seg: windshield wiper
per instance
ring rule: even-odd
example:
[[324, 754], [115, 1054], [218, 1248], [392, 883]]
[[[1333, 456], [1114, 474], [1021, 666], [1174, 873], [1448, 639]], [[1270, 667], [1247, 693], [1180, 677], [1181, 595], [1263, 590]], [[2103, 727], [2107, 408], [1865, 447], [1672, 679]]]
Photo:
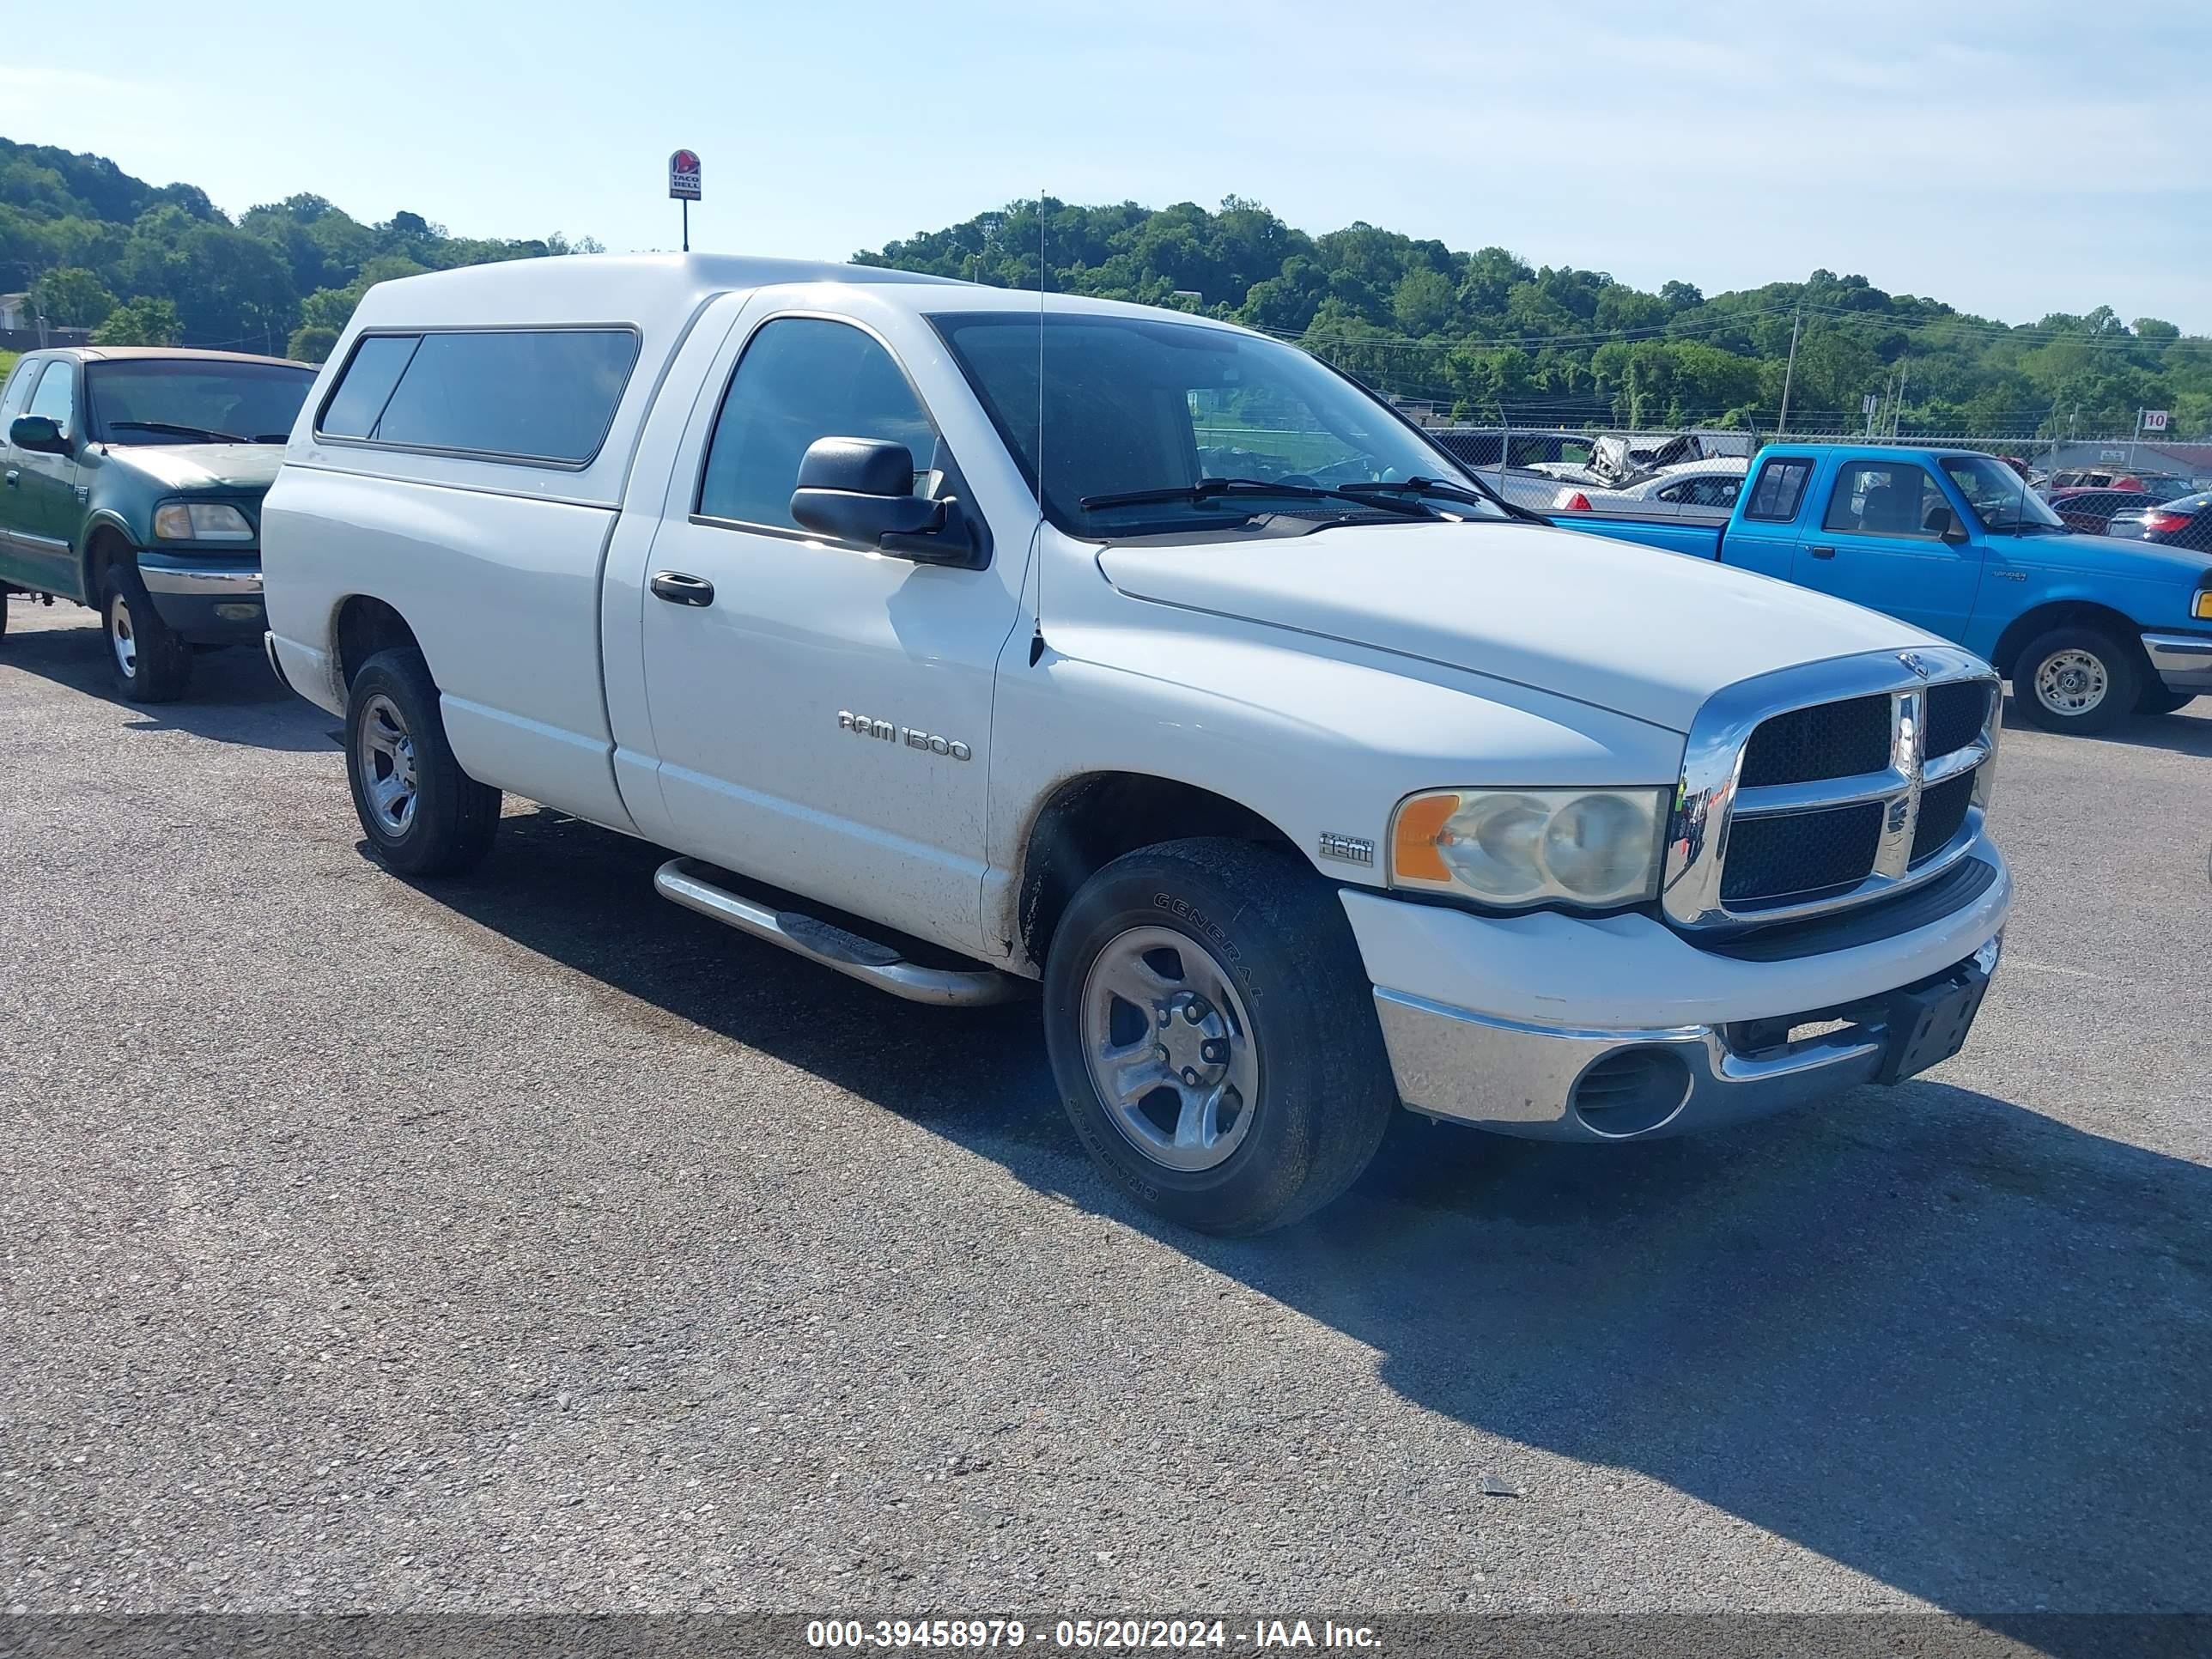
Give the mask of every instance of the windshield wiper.
[[210, 441], [239, 444], [251, 443], [254, 441], [240, 435], [199, 427], [161, 422], [125, 421], [109, 421], [104, 424], [109, 431], [129, 429], [167, 434]]
[[1477, 479], [1469, 486], [1421, 477], [1414, 477], [1403, 481], [1356, 483], [1342, 487], [1346, 493], [1383, 495], [1422, 498], [1433, 497], [1472, 504], [1497, 506], [1512, 518], [1548, 525], [1552, 521], [1545, 515], [1510, 502]]
[[1431, 517], [1434, 515], [1419, 501], [1387, 499], [1378, 500], [1354, 493], [1352, 489], [1282, 483], [1261, 479], [1206, 477], [1194, 485], [1098, 495], [1079, 498], [1078, 505], [1087, 511], [1118, 507], [1182, 501], [1201, 504], [1229, 495], [1266, 495], [1310, 500], [1339, 499], [1408, 516]]

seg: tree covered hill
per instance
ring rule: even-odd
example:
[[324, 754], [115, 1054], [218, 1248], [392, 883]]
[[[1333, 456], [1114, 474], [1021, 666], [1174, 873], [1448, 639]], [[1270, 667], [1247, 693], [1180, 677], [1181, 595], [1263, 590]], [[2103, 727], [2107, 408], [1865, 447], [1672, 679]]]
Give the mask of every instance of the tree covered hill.
[[234, 222], [193, 185], [149, 185], [104, 157], [0, 140], [0, 291], [29, 290], [34, 306], [54, 325], [93, 328], [94, 339], [113, 343], [178, 343], [285, 354], [319, 362], [368, 285], [430, 269], [598, 249], [593, 241], [476, 240], [453, 236], [410, 211], [379, 224], [362, 224], [320, 197], [304, 194], [252, 210]]
[[[1361, 223], [1314, 236], [1255, 204], [1083, 206], [1030, 200], [855, 255], [857, 260], [1017, 288], [1037, 287], [1042, 246], [1048, 288], [1203, 312], [1291, 337], [1386, 390], [1484, 422], [1773, 425], [1795, 324], [1801, 331], [1790, 398], [1792, 429], [1856, 428], [1864, 396], [1901, 394], [1901, 430], [2013, 435], [2127, 431], [2139, 407], [2168, 408], [2179, 433], [2212, 429], [2212, 342], [2151, 317], [2124, 322], [2106, 307], [2013, 326], [1831, 272], [1708, 297], [1686, 280], [1646, 293], [1598, 271], [1538, 265], [1495, 246], [1466, 252]], [[254, 207], [234, 222], [191, 184], [149, 185], [102, 157], [0, 140], [0, 291], [28, 289], [47, 320], [118, 343], [187, 343], [323, 357], [368, 285], [423, 270], [599, 249], [590, 239], [482, 240], [454, 236], [410, 211], [366, 224], [313, 194]]]
[[1901, 394], [1901, 431], [2057, 435], [2129, 430], [2142, 406], [2170, 409], [2177, 432], [2212, 428], [2212, 341], [2151, 317], [2124, 323], [2106, 307], [2014, 327], [1830, 272], [1709, 297], [1684, 280], [1647, 294], [1599, 271], [1535, 265], [1498, 246], [1466, 252], [1360, 223], [1315, 237], [1289, 226], [1258, 204], [1230, 198], [1214, 212], [1188, 203], [1155, 211], [1132, 203], [1088, 208], [1043, 198], [855, 254], [855, 260], [1029, 289], [1038, 286], [1041, 251], [1048, 289], [1200, 311], [1292, 337], [1371, 383], [1407, 398], [1431, 400], [1471, 419], [1559, 423], [1774, 425], [1794, 323], [1801, 331], [1790, 399], [1792, 430], [1859, 428], [1864, 396]]

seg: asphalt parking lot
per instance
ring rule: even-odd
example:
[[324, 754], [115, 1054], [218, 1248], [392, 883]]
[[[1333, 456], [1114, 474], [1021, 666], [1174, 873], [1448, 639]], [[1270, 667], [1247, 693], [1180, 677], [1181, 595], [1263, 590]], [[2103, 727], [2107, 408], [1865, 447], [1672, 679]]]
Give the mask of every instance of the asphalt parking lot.
[[1612, 1150], [1516, 1144], [1407, 1119], [1351, 1197], [1291, 1232], [1229, 1243], [1164, 1231], [1108, 1192], [1060, 1115], [1030, 1008], [946, 1014], [892, 1001], [657, 900], [652, 849], [513, 800], [493, 862], [465, 883], [410, 887], [361, 851], [330, 717], [282, 691], [252, 653], [203, 658], [196, 701], [149, 710], [112, 699], [90, 613], [14, 602], [0, 664], [0, 1603], [27, 1610], [606, 1608], [913, 1611], [1341, 1609], [2212, 1610], [2212, 703], [2097, 741], [2008, 726], [1996, 819], [2021, 890], [2003, 968], [1966, 1053], [1921, 1080], [1711, 1138]]

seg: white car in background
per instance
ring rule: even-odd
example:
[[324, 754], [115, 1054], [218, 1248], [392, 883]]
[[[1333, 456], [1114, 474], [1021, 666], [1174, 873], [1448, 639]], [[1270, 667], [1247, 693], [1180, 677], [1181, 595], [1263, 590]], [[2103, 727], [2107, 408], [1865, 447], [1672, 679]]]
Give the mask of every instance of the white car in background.
[[1615, 489], [1565, 484], [1557, 489], [1547, 510], [1561, 513], [1587, 512], [1679, 513], [1687, 516], [1697, 508], [1724, 515], [1732, 510], [1748, 469], [1748, 458], [1729, 457], [1690, 462], [1664, 469], [1639, 483]]

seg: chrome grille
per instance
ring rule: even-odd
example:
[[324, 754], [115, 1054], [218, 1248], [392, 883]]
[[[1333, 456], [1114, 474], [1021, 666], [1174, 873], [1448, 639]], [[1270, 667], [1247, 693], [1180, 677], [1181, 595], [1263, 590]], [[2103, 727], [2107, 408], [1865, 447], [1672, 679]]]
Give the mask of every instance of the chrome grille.
[[1689, 930], [1789, 920], [1878, 900], [1948, 869], [1977, 837], [1992, 776], [2000, 708], [1993, 671], [1968, 653], [1948, 647], [1838, 659], [1760, 677], [1726, 689], [1711, 700], [1692, 723], [1670, 837], [1662, 904], [1670, 921]]
[[1909, 860], [1910, 866], [1916, 867], [1945, 847], [1963, 824], [1971, 804], [1974, 779], [1971, 774], [1961, 774], [1923, 789]]
[[1799, 782], [1879, 770], [1888, 763], [1892, 741], [1890, 699], [1876, 695], [1788, 711], [1760, 722], [1746, 748], [1737, 785], [1745, 788]]
[[1931, 757], [1947, 756], [1980, 738], [1989, 720], [1994, 684], [1976, 681], [1930, 685], [1928, 694], [1928, 737], [1925, 753]]
[[1881, 836], [1884, 813], [1881, 803], [1869, 802], [1827, 811], [1745, 820], [1733, 826], [1722, 887], [1723, 902], [1734, 905], [1830, 892], [1856, 884], [1871, 867]]

